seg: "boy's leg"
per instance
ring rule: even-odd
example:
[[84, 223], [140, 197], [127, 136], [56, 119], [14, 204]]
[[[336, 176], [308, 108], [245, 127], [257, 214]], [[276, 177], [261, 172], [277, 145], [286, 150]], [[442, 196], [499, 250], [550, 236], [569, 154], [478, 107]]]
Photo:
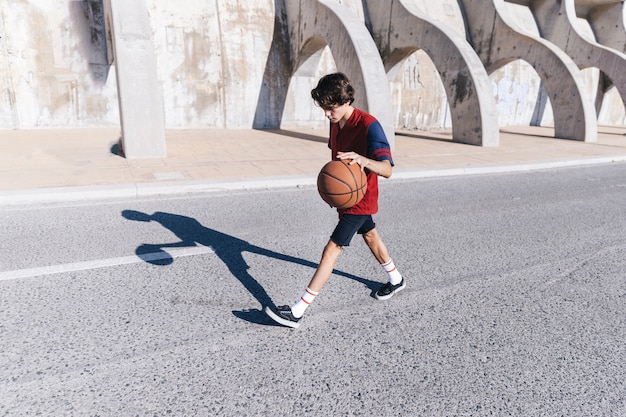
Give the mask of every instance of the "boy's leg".
[[385, 300], [390, 298], [396, 293], [404, 289], [406, 286], [404, 279], [397, 269], [376, 229], [373, 228], [362, 235], [367, 245], [372, 253], [388, 275], [388, 282], [379, 288], [375, 294], [375, 297], [380, 300]]
[[323, 251], [320, 262], [314, 274], [301, 298], [291, 307], [287, 306], [283, 306], [275, 308], [266, 308], [266, 313], [275, 321], [283, 325], [294, 328], [298, 328], [300, 324], [299, 322], [306, 309], [313, 301], [327, 281], [329, 280], [338, 258], [343, 248], [330, 239]]
[[323, 251], [321, 260], [311, 280], [308, 285], [308, 288], [319, 293], [330, 277], [338, 259], [342, 251], [342, 247], [338, 245], [330, 239]]
[[269, 306], [265, 308], [266, 313], [275, 321], [283, 325], [294, 328], [299, 327], [299, 322], [306, 309], [315, 298], [326, 283], [330, 277], [340, 254], [343, 248], [349, 245], [354, 235], [362, 228], [364, 224], [371, 221], [371, 216], [349, 215], [342, 215], [338, 224], [331, 236], [323, 251], [321, 260], [307, 288], [298, 301], [291, 307], [287, 306], [273, 307]]
[[376, 228], [374, 228], [367, 232], [362, 235], [364, 240], [372, 253], [380, 264], [386, 263], [391, 258], [386, 247], [379, 235]]
[[342, 247], [338, 245], [331, 239], [324, 248], [320, 262], [314, 274], [301, 298], [292, 306], [291, 311], [295, 318], [301, 318], [306, 309], [313, 301], [318, 294], [329, 279], [335, 266], [342, 249]]

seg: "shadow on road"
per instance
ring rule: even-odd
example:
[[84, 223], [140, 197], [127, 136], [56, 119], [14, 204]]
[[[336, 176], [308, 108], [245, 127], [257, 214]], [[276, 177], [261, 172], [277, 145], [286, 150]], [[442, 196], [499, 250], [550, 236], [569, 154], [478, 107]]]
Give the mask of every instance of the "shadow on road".
[[[174, 259], [170, 256], [163, 256], [153, 259], [144, 255], [165, 252], [164, 248], [173, 248], [194, 247], [200, 245], [211, 247], [214, 252], [251, 295], [255, 297], [262, 306], [261, 310], [254, 309], [242, 311], [233, 311], [234, 315], [241, 319], [260, 324], [270, 324], [262, 310], [266, 306], [275, 306], [264, 288], [253, 276], [248, 273], [249, 266], [243, 257], [244, 252], [252, 253], [317, 269], [318, 264], [307, 260], [280, 253], [253, 245], [246, 241], [204, 226], [195, 219], [190, 217], [175, 214], [160, 212], [149, 214], [133, 210], [125, 210], [121, 213], [124, 218], [134, 221], [147, 222], [155, 221], [175, 234], [181, 240], [177, 242], [153, 244], [142, 244], [136, 248], [136, 254], [147, 262], [156, 265], [170, 265]], [[381, 284], [341, 271], [333, 270], [334, 274], [354, 280], [365, 285], [372, 291]]]

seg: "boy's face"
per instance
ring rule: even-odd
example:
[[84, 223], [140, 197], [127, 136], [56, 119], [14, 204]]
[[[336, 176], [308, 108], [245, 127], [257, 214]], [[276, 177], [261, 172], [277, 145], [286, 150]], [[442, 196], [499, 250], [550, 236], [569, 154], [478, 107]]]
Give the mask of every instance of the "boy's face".
[[350, 114], [349, 109], [350, 111], [351, 107], [349, 103], [345, 103], [342, 105], [335, 105], [330, 108], [324, 108], [324, 113], [331, 123], [337, 123], [343, 120], [347, 120]]

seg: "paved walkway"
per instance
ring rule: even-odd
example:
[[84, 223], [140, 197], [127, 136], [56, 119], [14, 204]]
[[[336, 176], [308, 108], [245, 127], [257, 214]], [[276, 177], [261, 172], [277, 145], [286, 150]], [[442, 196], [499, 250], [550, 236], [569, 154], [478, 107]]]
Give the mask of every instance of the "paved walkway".
[[[327, 130], [167, 130], [168, 158], [162, 159], [128, 160], [115, 154], [120, 129], [104, 128], [100, 129], [17, 130], [0, 132], [0, 205], [42, 203], [102, 198], [133, 197], [153, 195], [224, 190], [313, 185], [320, 167], [331, 157], [325, 141]], [[450, 130], [440, 132], [400, 131], [396, 134], [394, 156], [396, 165], [392, 179], [527, 170], [573, 165], [626, 161], [626, 127], [599, 127], [598, 143], [592, 144], [552, 138], [553, 129], [538, 127], [507, 127], [501, 129], [500, 147], [489, 148], [453, 143]]]

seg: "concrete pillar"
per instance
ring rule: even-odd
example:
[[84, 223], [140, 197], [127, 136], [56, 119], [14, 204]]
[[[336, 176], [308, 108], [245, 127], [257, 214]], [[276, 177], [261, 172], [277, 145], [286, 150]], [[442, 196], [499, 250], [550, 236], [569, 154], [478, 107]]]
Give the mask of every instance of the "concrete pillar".
[[390, 4], [376, 0], [366, 0], [368, 14], [373, 34], [383, 59], [387, 73], [391, 73], [402, 61], [416, 50], [421, 49], [431, 58], [441, 78], [446, 92], [452, 118], [453, 140], [457, 142], [485, 146], [499, 146], [499, 133], [497, 111], [490, 80], [480, 60], [468, 42], [451, 28], [424, 13], [421, 0], [392, 0]]
[[106, 16], [116, 71], [122, 135], [122, 146], [125, 156], [130, 159], [141, 158], [166, 158], [166, 148], [164, 124], [164, 113], [160, 85], [157, 75], [156, 55], [152, 41], [152, 32], [145, 0], [105, 0]]
[[524, 60], [532, 66], [538, 74], [551, 102], [554, 115], [555, 137], [591, 142], [597, 141], [597, 125], [594, 105], [585, 88], [584, 81], [576, 64], [567, 54], [551, 42], [531, 34], [526, 34], [517, 29], [514, 18], [508, 15], [503, 0], [458, 0], [464, 10], [471, 44], [489, 73], [508, 63], [518, 59]]
[[349, 77], [355, 88], [355, 106], [374, 115], [381, 124], [393, 149], [395, 142], [395, 137], [390, 89], [381, 58], [371, 35], [355, 13], [333, 0], [287, 0], [286, 7], [292, 58], [296, 63], [294, 70], [302, 65], [312, 56], [328, 45], [339, 71], [344, 73]]
[[[609, 48], [586, 38], [576, 30], [577, 18], [574, 0], [532, 0], [531, 7], [542, 36], [563, 49], [574, 61], [581, 68], [596, 67], [609, 78], [620, 94], [626, 106], [626, 54]], [[578, 0], [582, 3], [586, 0]], [[587, 0], [588, 3], [595, 0]]]

